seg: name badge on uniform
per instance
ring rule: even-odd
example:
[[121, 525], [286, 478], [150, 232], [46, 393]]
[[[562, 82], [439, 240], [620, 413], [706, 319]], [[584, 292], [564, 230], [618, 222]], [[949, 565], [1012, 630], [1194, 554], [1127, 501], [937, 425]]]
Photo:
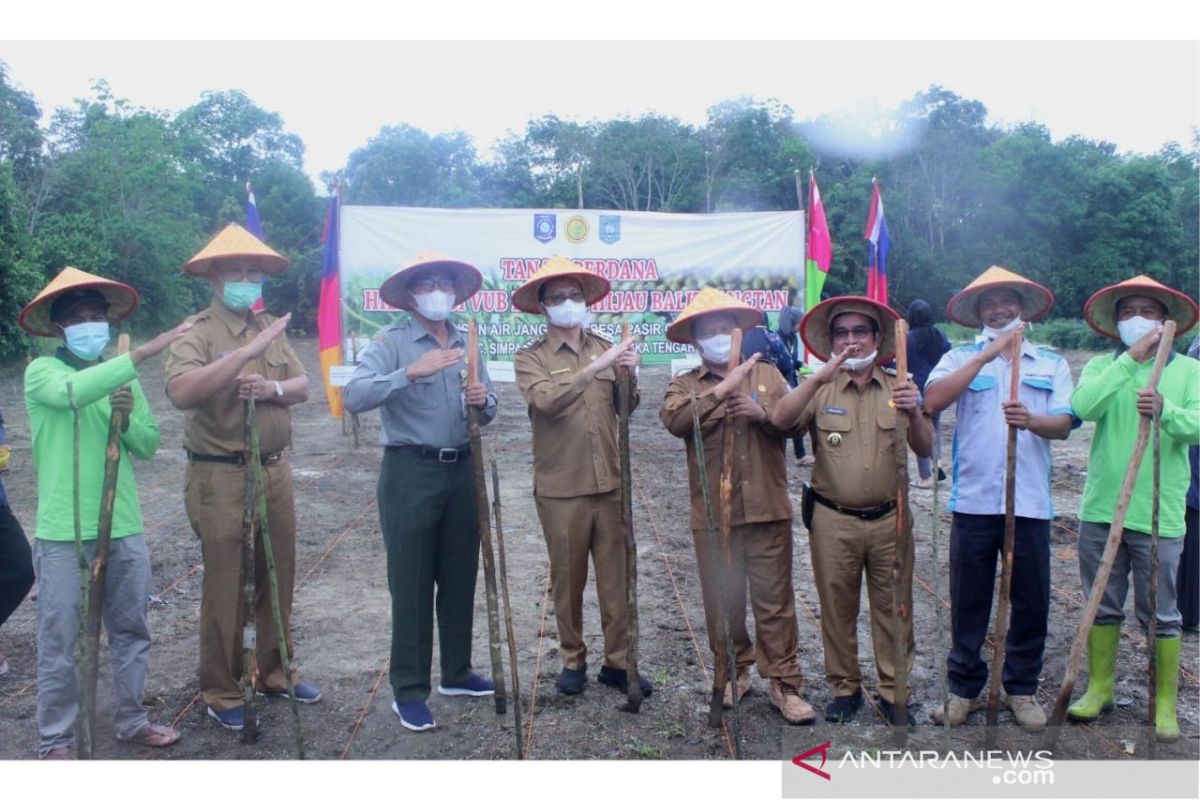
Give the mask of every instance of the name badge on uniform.
[[822, 409], [822, 413], [841, 416], [845, 415], [847, 412], [845, 408], [828, 406]]
[[567, 367], [555, 370], [551, 370], [550, 375], [553, 376], [557, 375], [571, 372], [573, 368]]

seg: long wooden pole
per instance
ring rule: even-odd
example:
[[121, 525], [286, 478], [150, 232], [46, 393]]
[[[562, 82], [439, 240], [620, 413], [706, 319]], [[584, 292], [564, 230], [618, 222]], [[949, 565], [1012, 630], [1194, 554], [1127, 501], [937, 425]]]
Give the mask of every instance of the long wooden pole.
[[[1104, 551], [1068, 657], [1066, 671], [1049, 721], [1043, 737], [1043, 747], [1050, 750], [1057, 741], [1076, 679], [1082, 653], [1092, 626], [1108, 580], [1123, 531], [1129, 503], [1149, 438], [1150, 419], [1142, 416], [1139, 420], [1137, 437], [1115, 509]], [[1167, 320], [1164, 325], [1153, 365], [1145, 389], [1156, 390], [1163, 369], [1170, 353], [1176, 330], [1175, 321]]]
[[491, 464], [493, 495], [492, 500], [498, 552], [500, 581], [503, 600], [506, 634], [509, 652], [512, 696], [514, 713], [514, 727], [516, 742], [516, 753], [518, 761], [524, 758], [524, 745], [518, 664], [518, 652], [513, 625], [506, 564], [504, 531], [502, 519], [498, 467], [494, 459]]
[[[74, 537], [80, 573], [80, 624], [78, 635], [79, 663], [86, 663], [88, 658], [86, 633], [89, 623], [90, 567], [83, 544], [82, 535], [80, 483], [80, 411], [74, 396], [73, 381], [66, 381], [66, 391], [73, 422], [72, 475], [72, 490]], [[94, 722], [88, 715], [94, 713], [94, 703], [90, 703], [86, 695], [86, 680], [82, 688], [81, 706], [82, 710], [78, 726], [79, 753], [88, 758], [93, 751], [92, 734], [94, 730]]]
[[[895, 680], [893, 704], [894, 718], [894, 733], [901, 746], [907, 741], [907, 722], [908, 680], [906, 631], [905, 620], [911, 613], [902, 585], [903, 543], [908, 532], [906, 521], [908, 480], [907, 463], [908, 454], [907, 427], [896, 422], [894, 447], [896, 467], [896, 516], [894, 550], [892, 562], [892, 595]], [[908, 381], [907, 335], [909, 326], [903, 318], [895, 321], [897, 382]]]
[[[83, 674], [84, 687], [81, 692], [81, 701], [86, 706], [82, 713], [83, 724], [89, 728], [79, 753], [80, 759], [94, 758], [95, 730], [95, 708], [98, 673], [99, 639], [102, 620], [107, 566], [111, 540], [112, 523], [120, 461], [120, 438], [128, 418], [123, 412], [112, 411], [105, 451], [105, 459], [96, 542], [90, 569], [85, 655]], [[128, 334], [121, 334], [118, 339], [118, 355], [128, 352], [130, 339]]]
[[[257, 683], [256, 631], [255, 574], [256, 554], [255, 550], [254, 519], [256, 507], [256, 496], [255, 474], [248, 464], [244, 464], [244, 500], [242, 525], [241, 570], [242, 654], [243, 727], [240, 740], [247, 744], [255, 742], [258, 737], [255, 687]], [[245, 412], [243, 453], [248, 457], [252, 447], [255, 422], [253, 401], [249, 400]]]
[[[720, 541], [720, 559], [714, 563], [723, 576], [720, 584], [723, 590], [720, 598], [725, 618], [726, 674], [725, 678], [730, 683], [733, 702], [732, 707], [732, 725], [735, 744], [735, 757], [740, 758], [740, 722], [736, 680], [736, 653], [732, 635], [733, 627], [732, 610], [727, 596], [728, 580], [732, 558], [732, 544], [731, 540], [733, 493], [733, 473], [735, 442], [735, 430], [739, 423], [726, 410], [722, 431], [722, 464], [719, 487], [721, 514]], [[742, 330], [735, 327], [732, 333], [729, 360], [726, 366], [726, 374], [736, 369], [740, 361]], [[724, 680], [721, 684], [723, 694]]]
[[[477, 408], [467, 403], [471, 456], [476, 495], [477, 516], [484, 570], [485, 586], [488, 614], [489, 644], [494, 688], [494, 700], [496, 715], [506, 714], [506, 692], [502, 657], [496, 572], [491, 534], [489, 505], [483, 459], [482, 440]], [[467, 361], [468, 369], [468, 387], [478, 383], [478, 337], [476, 321], [469, 320]]]
[[1159, 540], [1159, 525], [1161, 446], [1161, 431], [1159, 418], [1156, 414], [1152, 419], [1153, 498], [1151, 526], [1150, 581], [1149, 595], [1151, 612], [1147, 630], [1148, 672], [1148, 723], [1147, 728], [1149, 759], [1155, 759], [1157, 750], [1156, 720], [1157, 712], [1157, 619], [1159, 564], [1158, 560]]
[[[632, 713], [638, 713], [643, 699], [640, 682], [638, 656], [639, 634], [639, 621], [637, 603], [637, 545], [633, 525], [631, 460], [630, 455], [630, 416], [632, 400], [632, 373], [627, 366], [618, 369], [618, 417], [619, 449], [622, 501], [622, 525], [625, 543], [626, 591], [628, 629], [628, 641], [626, 657], [627, 681], [627, 701], [622, 710]], [[631, 325], [625, 322], [622, 326], [621, 339], [622, 345], [631, 337]]]
[[939, 671], [941, 679], [943, 722], [946, 750], [950, 747], [949, 692], [947, 655], [949, 651], [946, 634], [945, 613], [941, 600], [940, 516], [939, 507], [939, 490], [940, 460], [938, 455], [940, 431], [938, 425], [933, 424], [934, 448], [932, 460], [932, 525], [931, 537], [932, 541], [934, 605], [938, 630], [939, 648]]
[[[1006, 640], [1009, 623], [1009, 610], [1015, 542], [1015, 474], [1017, 459], [1018, 428], [1010, 424], [1007, 433], [1005, 488], [1005, 526], [1002, 548], [1001, 579], [993, 631], [993, 656], [991, 666], [986, 716], [987, 724], [985, 740], [989, 747], [994, 746], [997, 734], [999, 706], [999, 696], [1006, 653]], [[1015, 333], [1012, 344], [1009, 401], [1019, 402], [1021, 349], [1023, 338], [1021, 333]]]
[[293, 718], [293, 727], [298, 759], [305, 760], [304, 738], [299, 708], [299, 701], [295, 690], [292, 661], [287, 639], [287, 630], [283, 622], [276, 566], [269, 530], [269, 517], [258, 432], [255, 423], [255, 401], [252, 395], [248, 400], [247, 415], [251, 423], [251, 449], [247, 454], [248, 462], [245, 467], [253, 473], [259, 523], [259, 534], [262, 543], [267, 574], [273, 622]]
[[[720, 606], [716, 619], [718, 641], [711, 642], [715, 655], [714, 680], [710, 699], [709, 718], [710, 727], [719, 727], [722, 719], [725, 675], [730, 671], [726, 665], [734, 650], [727, 606], [725, 602], [725, 576], [721, 567], [717, 516], [714, 507], [708, 482], [706, 457], [696, 395], [693, 391], [691, 395], [691, 407], [693, 419], [693, 443], [698, 482], [706, 511], [708, 554], [713, 576], [714, 590]], [[735, 682], [730, 690], [734, 693], [734, 722], [733, 727], [734, 759], [740, 759], [740, 739], [736, 713], [737, 706], [736, 687]]]

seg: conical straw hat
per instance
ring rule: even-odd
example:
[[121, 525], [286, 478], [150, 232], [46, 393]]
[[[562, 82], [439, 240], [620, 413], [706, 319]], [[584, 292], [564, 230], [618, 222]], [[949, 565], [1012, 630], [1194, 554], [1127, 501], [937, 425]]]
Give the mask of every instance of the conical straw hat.
[[220, 261], [235, 259], [246, 259], [251, 261], [265, 273], [273, 275], [283, 272], [289, 265], [288, 259], [277, 253], [244, 228], [235, 223], [231, 223], [218, 234], [198, 253], [183, 265], [183, 271], [190, 276], [201, 277], [208, 275], [213, 265]]
[[1162, 284], [1145, 275], [1140, 275], [1131, 279], [1103, 288], [1096, 292], [1086, 301], [1083, 311], [1084, 316], [1089, 325], [1100, 334], [1113, 339], [1120, 339], [1116, 322], [1116, 305], [1121, 298], [1140, 295], [1150, 297], [1163, 303], [1167, 310], [1167, 317], [1176, 322], [1176, 335], [1184, 333], [1195, 325], [1199, 314], [1197, 302], [1185, 294]]
[[120, 322], [132, 313], [138, 303], [138, 293], [134, 288], [126, 284], [94, 275], [69, 265], [63, 269], [45, 288], [20, 311], [17, 322], [21, 328], [32, 335], [48, 337], [58, 337], [50, 320], [50, 310], [54, 300], [67, 293], [82, 289], [91, 289], [99, 292], [105, 299], [108, 305], [107, 314], [110, 323]]
[[947, 306], [947, 316], [954, 322], [967, 327], [978, 328], [983, 325], [977, 307], [980, 297], [987, 291], [998, 288], [1008, 288], [1021, 295], [1022, 309], [1021, 319], [1028, 322], [1037, 321], [1046, 315], [1054, 304], [1054, 296], [1050, 289], [1023, 277], [1003, 267], [995, 265], [990, 267], [967, 287], [952, 297]]
[[863, 296], [838, 296], [823, 301], [806, 313], [801, 321], [799, 333], [808, 350], [824, 361], [829, 361], [832, 353], [832, 337], [830, 326], [833, 319], [842, 313], [858, 313], [875, 319], [879, 326], [876, 364], [885, 363], [895, 356], [895, 322], [901, 316], [888, 306]]
[[545, 261], [539, 269], [521, 286], [513, 292], [513, 305], [518, 309], [527, 313], [541, 314], [544, 310], [538, 300], [539, 288], [550, 280], [561, 277], [569, 277], [577, 279], [582, 286], [585, 304], [590, 306], [605, 297], [610, 291], [611, 285], [608, 280], [582, 267], [563, 256], [555, 255]]
[[693, 321], [704, 315], [718, 312], [732, 314], [743, 331], [751, 329], [760, 324], [765, 314], [727, 293], [712, 287], [701, 288], [689, 304], [681, 311], [679, 315], [667, 328], [666, 337], [671, 341], [683, 344], [693, 344], [691, 325]]
[[449, 259], [432, 250], [421, 251], [412, 261], [397, 270], [383, 282], [380, 288], [380, 295], [385, 302], [397, 308], [410, 311], [415, 310], [409, 301], [410, 297], [406, 289], [408, 282], [423, 271], [435, 267], [445, 267], [452, 272], [455, 285], [455, 305], [461, 303], [479, 291], [483, 282], [483, 277], [479, 270], [465, 262]]

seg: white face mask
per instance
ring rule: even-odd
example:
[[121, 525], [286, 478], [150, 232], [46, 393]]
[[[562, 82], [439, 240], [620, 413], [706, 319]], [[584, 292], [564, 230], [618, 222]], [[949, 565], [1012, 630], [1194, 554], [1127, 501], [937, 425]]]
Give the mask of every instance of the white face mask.
[[1120, 338], [1126, 347], [1131, 347], [1139, 340], [1151, 332], [1162, 327], [1162, 322], [1139, 316], [1135, 316], [1128, 319], [1117, 321], [1117, 327]]
[[571, 328], [580, 326], [588, 316], [588, 309], [584, 303], [570, 300], [566, 300], [557, 305], [545, 307], [550, 322], [557, 327]]
[[1009, 323], [999, 328], [993, 328], [986, 325], [982, 325], [982, 333], [989, 339], [994, 339], [1003, 334], [1013, 330], [1019, 326], [1022, 321], [1019, 316], [1013, 318]]
[[847, 358], [842, 364], [841, 368], [852, 372], [856, 372], [866, 366], [873, 365], [876, 360], [878, 353], [877, 349], [864, 356], [856, 358]]
[[434, 322], [440, 322], [447, 318], [454, 304], [455, 295], [439, 290], [435, 290], [426, 294], [413, 296], [420, 314], [427, 319]]
[[700, 350], [703, 358], [714, 365], [724, 365], [729, 363], [733, 337], [729, 334], [719, 334], [708, 338], [697, 340], [696, 344]]

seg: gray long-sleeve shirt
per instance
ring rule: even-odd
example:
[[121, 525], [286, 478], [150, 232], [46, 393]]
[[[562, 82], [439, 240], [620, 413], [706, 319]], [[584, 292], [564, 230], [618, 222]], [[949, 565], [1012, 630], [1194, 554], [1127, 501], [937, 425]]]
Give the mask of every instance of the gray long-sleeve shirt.
[[[361, 360], [344, 390], [344, 406], [354, 414], [380, 407], [382, 426], [380, 445], [420, 445], [439, 448], [460, 447], [468, 442], [467, 416], [463, 388], [466, 365], [465, 358], [436, 374], [410, 381], [403, 370], [426, 352], [439, 348], [438, 341], [418, 322], [411, 318], [382, 329], [362, 353]], [[479, 411], [480, 424], [490, 423], [496, 412], [497, 398], [490, 380], [481, 348], [479, 356], [479, 379], [489, 387], [487, 405]], [[466, 336], [450, 323], [449, 349], [466, 348]]]

